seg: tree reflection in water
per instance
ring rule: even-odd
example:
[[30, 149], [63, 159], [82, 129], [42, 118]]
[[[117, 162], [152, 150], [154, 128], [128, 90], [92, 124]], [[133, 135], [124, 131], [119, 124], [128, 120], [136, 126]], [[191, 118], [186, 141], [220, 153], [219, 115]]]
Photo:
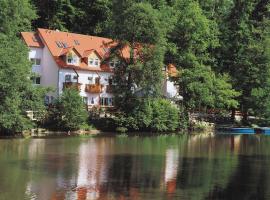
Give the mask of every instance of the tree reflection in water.
[[238, 199], [269, 199], [270, 191], [269, 182], [270, 174], [269, 170], [270, 164], [270, 137], [260, 136], [176, 136], [113, 138], [95, 138], [83, 139], [77, 138], [69, 139], [7, 140], [0, 140], [0, 162], [1, 166], [0, 177], [0, 199], [45, 199], [58, 200], [67, 199], [90, 200], [120, 199], [124, 200], [135, 199]]

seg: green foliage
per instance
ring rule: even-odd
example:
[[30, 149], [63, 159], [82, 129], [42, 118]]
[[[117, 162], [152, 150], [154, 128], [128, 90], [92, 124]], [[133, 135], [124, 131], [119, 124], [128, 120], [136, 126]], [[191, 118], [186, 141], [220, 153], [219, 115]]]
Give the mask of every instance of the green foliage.
[[104, 34], [107, 29], [106, 28], [107, 21], [109, 20], [111, 13], [111, 0], [103, 0], [93, 1], [89, 2], [89, 0], [61, 0], [53, 1], [35, 0], [31, 0], [36, 7], [38, 16], [40, 17], [33, 22], [34, 27], [38, 28], [43, 27], [43, 28], [58, 29], [63, 31], [68, 30], [68, 31], [94, 35], [99, 34]]
[[128, 113], [124, 113], [120, 115], [115, 119], [117, 126], [121, 128], [121, 131], [124, 127], [130, 131], [144, 131], [163, 132], [167, 132], [176, 131], [179, 127], [180, 123], [179, 114], [179, 110], [176, 106], [171, 104], [169, 101], [162, 99], [149, 99], [147, 100], [141, 100], [140, 104], [137, 105], [134, 110]]
[[86, 123], [88, 116], [85, 106], [78, 92], [74, 89], [65, 89], [61, 96], [57, 99], [51, 110], [49, 112], [49, 120], [53, 123], [55, 124], [55, 128], [59, 130], [71, 131], [78, 130]]
[[231, 85], [229, 82], [229, 77], [225, 75], [217, 75], [209, 68], [202, 66], [200, 67], [189, 68], [184, 70], [182, 75], [181, 84], [183, 88], [184, 93], [183, 93], [185, 101], [184, 102], [185, 106], [189, 109], [202, 108], [212, 108], [225, 109], [236, 108], [238, 104], [235, 98], [240, 94], [233, 90]]
[[27, 0], [0, 0], [0, 4], [1, 8], [0, 13], [0, 25], [1, 29], [0, 34], [0, 109], [0, 132], [6, 132], [10, 133], [19, 132], [32, 127], [32, 124], [26, 115], [26, 111], [31, 110], [40, 113], [44, 111], [43, 99], [45, 91], [41, 88], [33, 86], [30, 80], [31, 65], [27, 58], [28, 58], [28, 50], [23, 42], [17, 36], [19, 32], [29, 30], [31, 26], [31, 20], [35, 18], [35, 13], [32, 7]]
[[[113, 38], [120, 42], [118, 46], [113, 51], [117, 57], [121, 57], [123, 48], [129, 48], [129, 58], [122, 60], [120, 65], [115, 70], [115, 74], [114, 79], [116, 84], [114, 92], [116, 100], [116, 105], [118, 109], [124, 112], [127, 112], [135, 106], [138, 96], [147, 98], [148, 96], [155, 97], [160, 96], [160, 91], [163, 78], [162, 70], [164, 65], [164, 58], [166, 47], [166, 33], [171, 29], [172, 23], [169, 17], [170, 15], [170, 8], [165, 12], [164, 6], [155, 8], [147, 2], [140, 3], [129, 1], [114, 1], [113, 6], [113, 10], [112, 21], [110, 25], [112, 30], [111, 34]], [[119, 8], [125, 8], [123, 12], [119, 12]]]
[[222, 45], [221, 47], [219, 63], [220, 63], [220, 71], [228, 73], [231, 77], [231, 82], [234, 88], [241, 93], [238, 99], [245, 119], [247, 119], [248, 111], [252, 110], [256, 110], [257, 98], [254, 98], [254, 94], [261, 88], [267, 92], [269, 72], [269, 55], [266, 54], [268, 48], [265, 44], [269, 35], [269, 2], [265, 1], [260, 1], [246, 0], [248, 1], [235, 0], [233, 6], [224, 21], [223, 26], [221, 26], [222, 32], [221, 38], [220, 40]]

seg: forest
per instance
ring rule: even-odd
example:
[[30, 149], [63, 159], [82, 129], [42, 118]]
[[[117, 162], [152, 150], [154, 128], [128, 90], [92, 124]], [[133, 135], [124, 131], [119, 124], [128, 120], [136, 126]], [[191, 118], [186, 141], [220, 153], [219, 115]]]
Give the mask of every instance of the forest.
[[[115, 120], [118, 127], [130, 130], [173, 131], [184, 126], [189, 117], [188, 113], [198, 110], [202, 112], [212, 109], [232, 113], [232, 117], [237, 109], [243, 116], [242, 124], [249, 124], [249, 115], [263, 120], [264, 125], [269, 125], [270, 117], [270, 2], [266, 0], [0, 0], [0, 126], [0, 130], [6, 132], [15, 132], [27, 129], [32, 126], [25, 114], [25, 110], [35, 110], [42, 114], [47, 111], [43, 103], [43, 98], [46, 88], [33, 87], [28, 77], [31, 65], [27, 58], [27, 49], [20, 38], [20, 32], [34, 30], [38, 28], [58, 29], [64, 31], [106, 37], [119, 41], [119, 45], [113, 51], [117, 55], [122, 46], [130, 46], [130, 57], [129, 62], [123, 62], [115, 74], [116, 85], [115, 89], [116, 107], [121, 114]], [[164, 66], [169, 64], [174, 64], [180, 74], [172, 80], [181, 88], [179, 92], [183, 97], [183, 101], [178, 103], [180, 108], [175, 109], [161, 96], [160, 91], [163, 78], [162, 70]], [[136, 98], [132, 92], [133, 84], [144, 89], [144, 98]], [[134, 52], [138, 43], [143, 44], [141, 54], [144, 59], [135, 60]]]

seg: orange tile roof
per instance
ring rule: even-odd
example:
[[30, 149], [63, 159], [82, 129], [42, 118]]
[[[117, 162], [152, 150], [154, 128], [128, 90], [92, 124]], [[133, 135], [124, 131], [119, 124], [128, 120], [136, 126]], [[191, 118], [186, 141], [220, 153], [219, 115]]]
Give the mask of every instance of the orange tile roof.
[[178, 77], [179, 76], [179, 72], [176, 67], [176, 66], [172, 64], [168, 64], [167, 69], [168, 75], [171, 77]]
[[[91, 49], [95, 49], [102, 57], [106, 52], [105, 53], [106, 44], [108, 44], [113, 41], [112, 40], [107, 38], [97, 37], [79, 34], [73, 33], [64, 32], [38, 28], [38, 32], [44, 41], [51, 52], [53, 56], [58, 56], [60, 51], [63, 49], [57, 46], [56, 42], [61, 42], [66, 44], [66, 47], [72, 47], [74, 46], [80, 55], [84, 55], [82, 54], [87, 50]], [[76, 45], [76, 40], [78, 43], [78, 45]]]
[[[107, 38], [85, 35], [79, 34], [46, 29], [38, 28], [37, 33], [25, 32], [21, 33], [24, 40], [29, 47], [42, 47], [46, 45], [51, 53], [57, 64], [60, 68], [73, 69], [79, 70], [94, 71], [98, 71], [113, 72], [113, 69], [110, 68], [108, 64], [102, 63], [100, 67], [89, 67], [85, 58], [93, 52], [95, 52], [102, 60], [106, 60], [108, 58], [111, 48], [115, 47], [117, 43], [111, 39]], [[70, 51], [71, 49], [75, 50], [76, 54], [82, 58], [79, 66], [72, 65], [68, 65], [60, 56], [64, 55]], [[168, 65], [168, 74], [173, 77], [177, 76], [178, 72], [174, 65]], [[129, 59], [129, 48], [124, 47], [121, 53], [122, 57], [127, 60]], [[138, 44], [135, 51], [138, 51], [138, 56], [140, 56], [139, 51], [142, 45]]]
[[38, 34], [30, 32], [23, 32], [21, 33], [23, 40], [24, 38], [25, 43], [30, 47], [44, 48], [43, 47], [44, 45], [42, 43], [38, 35]]
[[[89, 67], [83, 58], [79, 66], [75, 66], [67, 65], [64, 61], [62, 62], [58, 56], [63, 55], [63, 51], [68, 51], [63, 49], [75, 48], [75, 49], [79, 54], [82, 58], [89, 55], [94, 50], [101, 59], [105, 59], [108, 55], [109, 49], [115, 45], [115, 42], [111, 39], [101, 37], [91, 36], [73, 33], [64, 32], [53, 30], [44, 29], [38, 28], [38, 32], [40, 36], [56, 61], [60, 68], [74, 68], [80, 70], [97, 71], [101, 71], [112, 72], [110, 67], [103, 64], [99, 69], [95, 67]], [[122, 51], [124, 58], [128, 58], [129, 52], [127, 48], [124, 48]], [[59, 43], [61, 46], [63, 47], [59, 47]]]

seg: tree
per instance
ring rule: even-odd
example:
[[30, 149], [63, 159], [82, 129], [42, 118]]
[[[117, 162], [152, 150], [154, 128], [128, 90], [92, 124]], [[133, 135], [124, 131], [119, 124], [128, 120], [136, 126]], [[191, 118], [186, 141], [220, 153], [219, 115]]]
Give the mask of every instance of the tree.
[[57, 99], [53, 106], [52, 110], [51, 110], [49, 115], [49, 119], [54, 125], [58, 130], [63, 130], [68, 131], [79, 130], [81, 126], [85, 124], [87, 120], [88, 116], [86, 109], [81, 97], [80, 96], [78, 91], [74, 89], [65, 89], [61, 96]]
[[33, 23], [34, 28], [41, 28], [58, 29], [64, 31], [77, 32], [77, 33], [94, 35], [98, 34], [99, 36], [106, 35], [106, 25], [109, 18], [111, 14], [111, 1], [107, 0], [94, 0], [90, 2], [87, 0], [59, 0], [55, 1], [43, 0], [31, 0], [36, 7], [39, 17]]
[[[119, 109], [127, 112], [132, 109], [136, 104], [136, 97], [137, 99], [136, 91], [140, 92], [142, 99], [150, 96], [155, 97], [159, 96], [160, 92], [161, 84], [163, 77], [162, 71], [164, 64], [164, 56], [166, 44], [165, 36], [170, 27], [170, 20], [166, 20], [166, 27], [164, 19], [165, 14], [154, 8], [148, 3], [133, 3], [129, 1], [120, 1], [120, 4], [117, 0], [113, 5], [114, 12], [111, 24], [112, 35], [118, 45], [111, 51], [115, 53], [118, 58], [123, 58], [123, 51], [128, 49], [128, 57], [121, 60], [120, 65], [115, 70], [115, 74], [114, 78], [116, 83], [115, 90], [116, 103]], [[119, 8], [123, 8], [128, 7], [124, 12], [119, 13]]]
[[259, 1], [259, 2], [251, 0], [246, 1], [240, 0], [235, 0], [233, 7], [230, 12], [225, 21], [225, 25], [222, 31], [221, 40], [221, 47], [219, 63], [221, 67], [220, 70], [227, 73], [231, 76], [233, 88], [241, 93], [238, 99], [242, 111], [244, 115], [244, 121], [246, 121], [250, 111], [256, 110], [257, 98], [254, 98], [253, 94], [257, 91], [263, 91], [259, 88], [266, 88], [262, 90], [267, 91], [269, 75], [269, 55], [266, 54], [267, 47], [265, 45], [267, 38], [269, 38], [269, 23], [266, 19], [267, 11], [264, 18], [261, 11], [269, 7], [269, 3], [266, 1]]
[[172, 105], [170, 101], [163, 99], [145, 99], [140, 101], [139, 105], [128, 113], [123, 113], [115, 118], [119, 130], [119, 127], [126, 129], [130, 131], [143, 131], [164, 132], [170, 132], [175, 131], [179, 128], [180, 122], [179, 113], [179, 109], [174, 105]]
[[0, 36], [1, 43], [0, 44], [0, 117], [0, 131], [6, 133], [12, 133], [22, 131], [31, 127], [32, 127], [32, 124], [26, 115], [26, 110], [32, 110], [41, 112], [44, 108], [43, 103], [43, 99], [44, 91], [41, 89], [32, 85], [29, 75], [31, 72], [31, 64], [28, 59], [28, 50], [25, 45], [19, 37], [17, 37], [21, 31], [25, 31], [31, 29], [31, 20], [35, 17], [35, 13], [28, 0], [18, 1], [20, 0], [0, 0], [1, 11], [0, 12], [0, 25], [1, 29]]
[[231, 106], [235, 107], [238, 103], [233, 99], [239, 94], [233, 90], [230, 84], [230, 81], [227, 75], [218, 74], [217, 75], [213, 69], [215, 65], [215, 59], [213, 52], [219, 45], [218, 34], [219, 36], [219, 31], [216, 22], [210, 19], [205, 15], [198, 2], [192, 1], [178, 0], [174, 6], [175, 13], [177, 21], [173, 30], [168, 36], [170, 42], [174, 44], [175, 48], [174, 51], [167, 52], [168, 59], [170, 62], [175, 63], [181, 73], [177, 81], [181, 87], [180, 91], [184, 97], [183, 102], [186, 115], [189, 110], [199, 108], [213, 108], [226, 109]]

